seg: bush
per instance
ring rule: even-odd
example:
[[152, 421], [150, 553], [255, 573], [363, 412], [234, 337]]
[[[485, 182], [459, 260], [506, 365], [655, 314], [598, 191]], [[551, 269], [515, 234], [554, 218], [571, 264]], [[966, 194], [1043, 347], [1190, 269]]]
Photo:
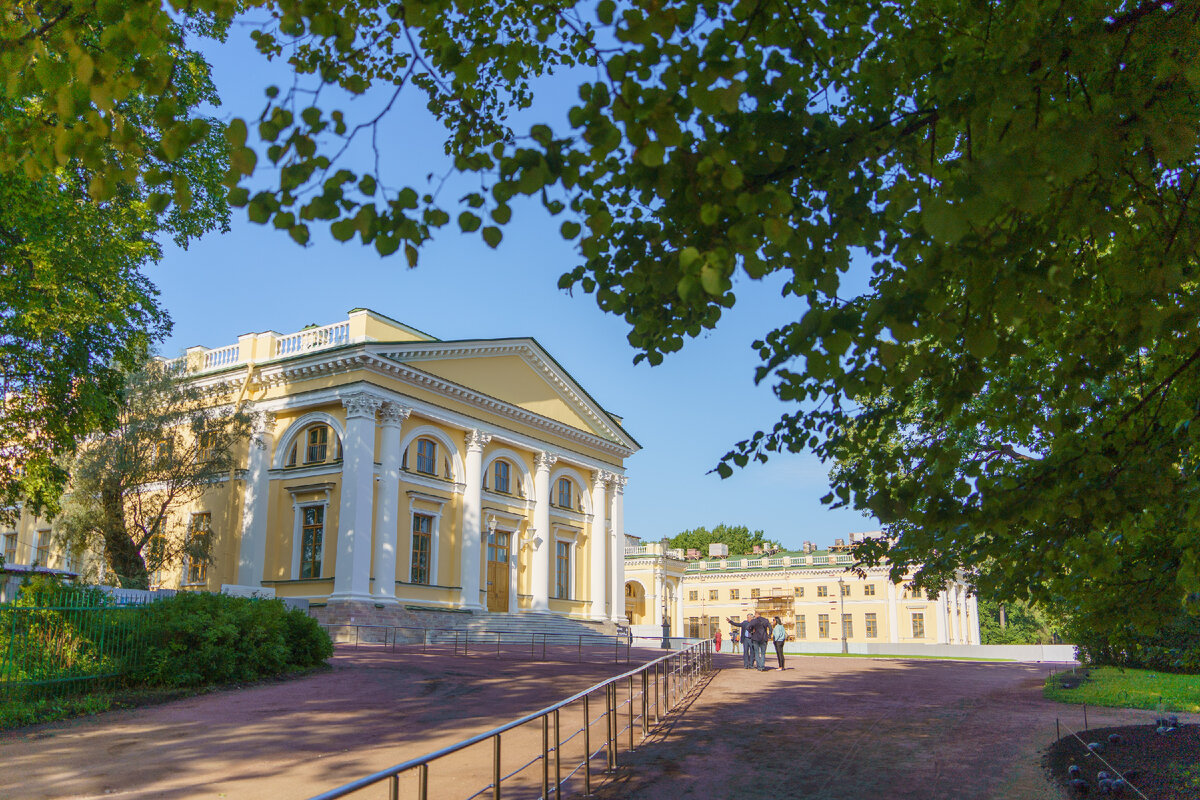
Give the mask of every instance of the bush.
[[1070, 632], [1077, 647], [1077, 658], [1088, 664], [1147, 669], [1176, 673], [1200, 674], [1200, 618], [1181, 610], [1174, 616], [1164, 620], [1156, 630], [1148, 631], [1136, 629], [1132, 625], [1109, 622], [1088, 617], [1080, 617], [1073, 621]]
[[251, 681], [318, 665], [333, 652], [328, 637], [315, 622], [300, 612], [287, 610], [281, 601], [242, 598], [208, 593], [181, 593], [172, 598], [153, 603], [150, 610], [148, 641], [143, 661], [134, 680], [151, 685], [179, 687]]

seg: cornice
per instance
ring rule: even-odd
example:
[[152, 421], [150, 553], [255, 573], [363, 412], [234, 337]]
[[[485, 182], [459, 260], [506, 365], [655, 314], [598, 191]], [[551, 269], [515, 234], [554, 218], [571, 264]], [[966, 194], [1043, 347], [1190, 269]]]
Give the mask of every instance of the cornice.
[[[374, 352], [383, 346], [362, 344], [353, 346], [353, 350], [321, 351], [296, 359], [264, 365], [259, 368], [255, 383], [261, 388], [270, 389], [302, 381], [365, 370], [394, 379], [414, 388], [424, 389], [504, 418], [624, 459], [640, 449], [631, 441], [607, 425], [600, 426], [611, 433], [612, 439], [573, 427], [423, 371], [395, 359], [402, 352], [388, 353]], [[195, 384], [215, 393], [241, 387], [245, 374], [201, 376]]]

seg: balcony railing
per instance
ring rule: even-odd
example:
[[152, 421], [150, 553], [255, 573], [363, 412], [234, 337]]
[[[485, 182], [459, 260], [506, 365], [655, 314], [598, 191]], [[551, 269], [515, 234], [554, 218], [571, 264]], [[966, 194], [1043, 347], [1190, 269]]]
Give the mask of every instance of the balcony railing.
[[280, 337], [276, 341], [275, 357], [281, 357], [313, 350], [350, 343], [350, 328], [348, 320], [330, 325], [308, 329], [292, 334]]

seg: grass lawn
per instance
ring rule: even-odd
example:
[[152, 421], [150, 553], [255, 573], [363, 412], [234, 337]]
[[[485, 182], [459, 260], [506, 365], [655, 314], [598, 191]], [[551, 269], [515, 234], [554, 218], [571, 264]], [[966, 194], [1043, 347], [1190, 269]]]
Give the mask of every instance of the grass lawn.
[[1047, 678], [1044, 688], [1044, 697], [1058, 702], [1104, 706], [1196, 713], [1200, 713], [1200, 675], [1185, 675], [1135, 669], [1121, 669], [1114, 667], [1099, 667], [1083, 670], [1061, 672]]

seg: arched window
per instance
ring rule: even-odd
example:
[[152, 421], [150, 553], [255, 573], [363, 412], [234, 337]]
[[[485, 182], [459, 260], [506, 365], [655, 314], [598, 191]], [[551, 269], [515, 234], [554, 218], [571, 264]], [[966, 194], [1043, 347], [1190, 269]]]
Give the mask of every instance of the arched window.
[[509, 494], [512, 492], [511, 483], [511, 465], [506, 461], [498, 459], [493, 463], [493, 481], [492, 490], [500, 493]]
[[557, 505], [562, 508], [569, 509], [574, 509], [572, 484], [569, 478], [563, 477], [558, 480], [557, 489]]
[[417, 459], [416, 472], [437, 476], [437, 444], [434, 440], [426, 438], [422, 438], [417, 440]]
[[305, 465], [321, 464], [342, 458], [340, 442], [332, 433], [329, 426], [325, 424], [314, 424], [305, 429], [294, 440], [284, 465], [292, 468], [299, 463]]

